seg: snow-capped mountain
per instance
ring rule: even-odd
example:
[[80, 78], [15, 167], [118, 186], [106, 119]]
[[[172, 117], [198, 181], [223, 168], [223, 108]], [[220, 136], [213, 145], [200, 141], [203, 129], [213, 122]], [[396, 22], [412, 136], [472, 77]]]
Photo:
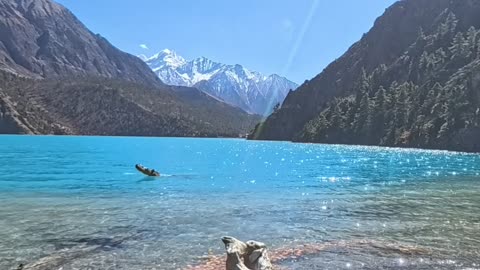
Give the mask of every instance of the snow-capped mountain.
[[204, 57], [197, 58], [191, 61], [187, 61], [172, 50], [166, 49], [148, 58], [142, 54], [138, 57], [144, 60], [163, 82], [167, 84], [181, 86], [193, 86], [228, 103], [239, 107], [248, 112], [264, 115], [268, 115], [277, 103], [282, 103], [290, 89], [295, 91], [298, 85], [281, 76], [275, 75], [265, 76], [257, 72], [251, 71], [240, 65], [228, 65], [212, 61]]

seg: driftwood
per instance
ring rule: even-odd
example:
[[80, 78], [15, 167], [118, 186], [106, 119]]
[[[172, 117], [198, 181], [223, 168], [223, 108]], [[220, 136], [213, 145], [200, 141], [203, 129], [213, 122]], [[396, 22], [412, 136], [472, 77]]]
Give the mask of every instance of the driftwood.
[[243, 242], [235, 238], [226, 236], [221, 239], [225, 245], [227, 255], [226, 266], [226, 270], [272, 270], [273, 268], [269, 258], [266, 245], [263, 243], [255, 241], [251, 241]]

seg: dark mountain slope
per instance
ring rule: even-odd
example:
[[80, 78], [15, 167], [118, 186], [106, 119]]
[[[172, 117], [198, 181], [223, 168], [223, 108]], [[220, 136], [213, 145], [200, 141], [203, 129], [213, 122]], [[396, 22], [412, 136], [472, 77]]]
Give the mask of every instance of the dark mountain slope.
[[[213, 99], [198, 98], [194, 106], [185, 102], [182, 96], [168, 89], [159, 89], [119, 80], [90, 77], [83, 77], [58, 80], [42, 80], [26, 78], [21, 78], [7, 72], [0, 72], [0, 133], [53, 134], [118, 135], [129, 136], [237, 136], [255, 124], [258, 118]], [[191, 91], [201, 91], [191, 88], [187, 88]]]
[[60, 5], [48, 0], [0, 0], [0, 68], [24, 75], [51, 78], [59, 76], [78, 75], [91, 75], [122, 79], [147, 84], [161, 84], [161, 82], [140, 59], [117, 49], [101, 36], [93, 34], [69, 11]]
[[[386, 10], [385, 14], [376, 21], [374, 26], [360, 41], [355, 44], [340, 58], [331, 64], [318, 76], [302, 85], [297, 91], [290, 93], [280, 110], [270, 116], [263, 125], [259, 126], [252, 137], [260, 139], [276, 139], [334, 143], [369, 144], [395, 146], [441, 148], [474, 151], [478, 149], [478, 142], [471, 139], [476, 129], [478, 120], [475, 112], [478, 105], [478, 92], [476, 75], [478, 40], [477, 29], [480, 29], [480, 1], [406, 0], [398, 2]], [[438, 106], [447, 108], [446, 100], [453, 96], [465, 95], [469, 96], [469, 103], [456, 111], [448, 122], [444, 110], [438, 110]], [[423, 133], [418, 133], [418, 125], [430, 125], [434, 122], [428, 141]], [[444, 132], [439, 135], [441, 127], [447, 122], [451, 123], [455, 120], [455, 124], [449, 127], [448, 137]], [[399, 111], [395, 116], [394, 107], [408, 114], [408, 121], [402, 118]], [[428, 96], [429, 92], [434, 86], [439, 88]], [[420, 106], [425, 107], [423, 112], [417, 111]], [[464, 113], [470, 115], [466, 121]], [[431, 110], [436, 105], [436, 110]]]

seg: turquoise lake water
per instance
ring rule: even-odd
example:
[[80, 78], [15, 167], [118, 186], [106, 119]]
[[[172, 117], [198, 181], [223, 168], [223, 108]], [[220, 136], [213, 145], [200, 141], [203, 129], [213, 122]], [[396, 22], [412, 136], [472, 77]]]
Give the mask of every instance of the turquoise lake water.
[[[17, 136], [0, 136], [0, 269], [15, 269], [20, 263], [29, 264], [44, 260], [54, 269], [179, 269], [202, 262], [201, 257], [207, 254], [225, 254], [220, 238], [225, 235], [231, 235], [243, 240], [255, 239], [266, 243], [272, 251], [300, 245], [327, 245], [326, 251], [295, 259], [287, 258], [280, 263], [288, 269], [373, 269], [382, 268], [431, 269], [480, 268], [480, 155], [460, 153], [368, 147], [261, 142], [225, 139]], [[157, 179], [144, 178], [133, 167], [137, 163], [154, 168], [165, 176]]]

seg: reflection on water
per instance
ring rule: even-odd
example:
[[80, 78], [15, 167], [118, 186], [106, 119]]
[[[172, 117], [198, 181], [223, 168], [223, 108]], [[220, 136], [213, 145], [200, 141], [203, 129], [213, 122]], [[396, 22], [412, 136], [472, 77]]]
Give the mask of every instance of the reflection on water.
[[[276, 263], [288, 269], [324, 269], [429, 268], [446, 269], [479, 268], [480, 254], [480, 156], [446, 152], [380, 148], [243, 141], [239, 140], [188, 139], [0, 136], [0, 269], [13, 269], [21, 263], [40, 269], [184, 269], [189, 265], [200, 267], [220, 261], [224, 249], [219, 237], [230, 234], [244, 240], [253, 239], [268, 243]], [[167, 177], [145, 178], [133, 169], [137, 162], [158, 170]]]

